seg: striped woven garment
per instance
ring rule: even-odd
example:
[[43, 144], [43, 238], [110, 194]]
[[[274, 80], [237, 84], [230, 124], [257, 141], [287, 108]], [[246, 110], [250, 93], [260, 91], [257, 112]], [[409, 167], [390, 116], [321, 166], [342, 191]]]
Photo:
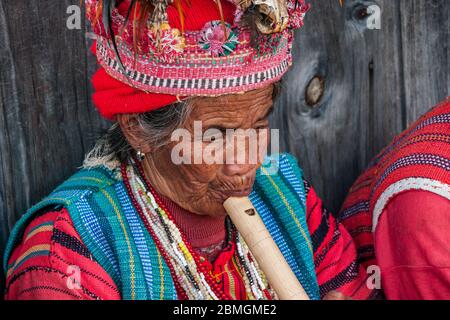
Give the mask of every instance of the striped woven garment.
[[[18, 222], [12, 232], [5, 252], [4, 265], [7, 275], [6, 298], [15, 299], [32, 290], [36, 291], [27, 298], [45, 298], [51, 290], [57, 297], [72, 298], [73, 292], [64, 288], [69, 272], [67, 266], [80, 265], [83, 277], [90, 279], [91, 285], [81, 297], [88, 299], [177, 299], [177, 295], [169, 269], [131, 203], [118, 170], [110, 170], [105, 167], [98, 167], [90, 170], [84, 169], [76, 173], [47, 197], [30, 209]], [[311, 299], [318, 299], [332, 290], [338, 290], [348, 296], [358, 299], [369, 298], [373, 292], [365, 286], [366, 274], [356, 261], [356, 252], [350, 236], [322, 206], [321, 201], [309, 185], [304, 182], [301, 170], [292, 156], [283, 154], [270, 160], [258, 172], [250, 198], [289, 264]], [[43, 213], [62, 208], [70, 213], [70, 221], [53, 211], [50, 215]], [[30, 273], [34, 274], [39, 285], [32, 285], [23, 280]], [[267, 174], [274, 162], [278, 168], [276, 174]], [[70, 237], [59, 229], [69, 229]], [[62, 236], [68, 241], [60, 242]], [[55, 285], [56, 280], [64, 284]]]
[[410, 190], [422, 190], [431, 192], [450, 200], [450, 100], [447, 98], [424, 115], [377, 155], [364, 173], [357, 180], [351, 188], [339, 215], [340, 221], [352, 235], [358, 250], [358, 260], [363, 266], [376, 265], [376, 253], [374, 247], [374, 236], [380, 216], [390, 200], [400, 193]]

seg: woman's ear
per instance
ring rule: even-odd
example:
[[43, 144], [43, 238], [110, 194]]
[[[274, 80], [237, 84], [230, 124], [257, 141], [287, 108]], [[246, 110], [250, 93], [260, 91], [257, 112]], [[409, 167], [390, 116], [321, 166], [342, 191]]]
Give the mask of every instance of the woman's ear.
[[130, 145], [134, 150], [138, 150], [144, 153], [149, 153], [151, 150], [151, 148], [144, 137], [143, 131], [137, 118], [139, 116], [136, 114], [117, 114], [117, 120], [124, 135]]

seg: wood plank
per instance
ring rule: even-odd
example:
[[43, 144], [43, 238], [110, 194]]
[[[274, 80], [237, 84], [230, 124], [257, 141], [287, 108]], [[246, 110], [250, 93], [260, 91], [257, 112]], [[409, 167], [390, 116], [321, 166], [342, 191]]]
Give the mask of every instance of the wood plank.
[[66, 9], [74, 1], [19, 1], [0, 1], [0, 91], [0, 229], [0, 253], [5, 243], [8, 234], [17, 219], [28, 209], [74, 172], [81, 163], [84, 155], [92, 146], [99, 131], [107, 127], [107, 122], [101, 119], [92, 106], [90, 96], [90, 75], [94, 69], [85, 37], [86, 29], [69, 31], [66, 27]]
[[448, 41], [449, 19], [448, 0], [420, 1], [414, 1], [402, 0], [400, 9], [402, 13], [401, 18], [404, 71], [405, 102], [406, 108], [406, 120], [407, 124], [414, 122], [419, 116], [448, 96], [450, 91], [448, 77], [450, 69], [448, 63], [449, 52]]
[[[429, 55], [433, 49], [428, 49], [429, 43], [420, 33], [432, 35], [431, 45], [443, 40], [444, 26], [443, 2], [435, 1], [435, 6], [430, 6], [427, 1], [376, 1], [381, 9], [381, 30], [368, 30], [365, 18], [361, 18], [362, 8], [376, 3], [369, 1], [346, 1], [343, 9], [333, 2], [312, 1], [312, 8], [307, 16], [304, 28], [297, 33], [294, 48], [294, 65], [283, 83], [285, 91], [277, 103], [277, 110], [273, 117], [273, 128], [280, 128], [282, 150], [288, 151], [296, 155], [308, 179], [312, 181], [318, 193], [333, 212], [337, 212], [350, 185], [363, 170], [373, 156], [423, 111], [446, 96], [446, 81], [437, 65], [448, 65], [443, 49], [422, 60], [422, 68], [427, 70], [414, 76], [414, 61], [424, 55]], [[324, 92], [320, 101], [312, 107], [307, 104], [304, 93], [311, 79], [320, 76], [324, 82]], [[414, 27], [404, 19], [412, 13], [415, 18], [424, 20]], [[431, 97], [416, 99], [421, 94], [419, 89], [431, 90]], [[442, 84], [432, 87], [428, 84], [439, 80]], [[415, 39], [408, 46], [409, 38]], [[417, 49], [411, 51], [413, 44]], [[423, 32], [416, 32], [417, 27]]]

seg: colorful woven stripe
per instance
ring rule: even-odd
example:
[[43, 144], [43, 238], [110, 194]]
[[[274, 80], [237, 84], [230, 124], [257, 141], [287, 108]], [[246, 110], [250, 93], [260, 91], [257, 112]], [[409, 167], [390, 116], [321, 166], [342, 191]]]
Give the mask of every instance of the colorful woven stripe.
[[[445, 124], [450, 122], [450, 114], [445, 113], [443, 114], [439, 114], [432, 116], [428, 116], [434, 112], [430, 111], [426, 118], [423, 117], [420, 119], [407, 130], [394, 140], [390, 145], [385, 148], [373, 159], [369, 165], [369, 167], [375, 166], [377, 163], [389, 153], [395, 149], [398, 149], [399, 145], [403, 144], [407, 141], [411, 141], [410, 137], [414, 135], [418, 131], [430, 126]], [[440, 104], [433, 108], [438, 110], [444, 104]]]
[[[10, 266], [16, 266], [8, 271], [5, 299], [78, 299], [116, 299], [120, 297], [119, 291], [103, 268], [95, 261], [75, 230], [67, 210], [52, 211], [51, 210], [36, 217], [25, 230], [22, 242], [14, 251], [10, 258]], [[42, 225], [52, 225], [52, 229], [36, 233], [32, 237], [28, 236], [35, 230], [40, 229]]]
[[[125, 191], [123, 183], [115, 179], [116, 173], [100, 168], [100, 169], [80, 171], [58, 188], [45, 200], [29, 211], [22, 221], [31, 219], [35, 210], [51, 203], [67, 206], [75, 226], [84, 242], [96, 260], [104, 268], [119, 287], [124, 299], [175, 299], [176, 295], [172, 280], [168, 269], [134, 209]], [[296, 267], [297, 272], [312, 298], [319, 298], [317, 283], [314, 277], [314, 268], [311, 245], [305, 219], [305, 205], [298, 195], [303, 192], [299, 183], [294, 186], [298, 194], [291, 191], [284, 181], [298, 179], [286, 157], [281, 157], [280, 164], [286, 174], [284, 177], [259, 175], [257, 185], [271, 188], [269, 192], [264, 192], [264, 197], [273, 203], [269, 206], [280, 212], [288, 212], [288, 215], [275, 214], [281, 223], [293, 224], [282, 229], [281, 236], [274, 235], [280, 241], [290, 233], [296, 235], [280, 243], [281, 248], [287, 248], [286, 242], [293, 246], [294, 252], [284, 249], [292, 265]], [[9, 243], [8, 252], [13, 248], [13, 240]], [[15, 227], [15, 234], [19, 234], [20, 227]], [[270, 221], [267, 210], [264, 215]], [[270, 230], [278, 233], [280, 229]], [[299, 270], [306, 270], [306, 273]]]
[[[295, 160], [289, 155], [282, 155], [278, 156], [274, 156], [268, 161], [268, 165], [273, 165], [274, 161], [278, 163], [279, 171], [277, 175], [273, 175], [269, 174], [267, 167], [263, 165], [257, 174], [255, 183], [256, 187], [253, 192], [261, 191], [259, 196], [250, 196], [250, 199], [254, 198], [256, 201], [253, 203], [258, 212], [262, 211], [261, 216], [273, 238], [276, 242], [279, 238], [287, 239], [279, 244], [280, 249], [287, 259], [289, 264], [296, 274], [303, 287], [311, 299], [319, 299], [320, 295], [315, 274], [313, 255], [313, 250], [306, 220], [306, 202], [305, 193], [303, 187], [303, 179]], [[273, 211], [269, 216], [267, 213], [267, 206], [262, 206], [258, 198], [263, 198]], [[293, 250], [286, 250], [286, 241]], [[295, 262], [290, 258], [295, 256]]]
[[40, 256], [44, 256], [49, 254], [50, 246], [51, 245], [45, 244], [40, 244], [42, 245], [37, 245], [32, 247], [28, 250], [22, 255], [11, 265], [9, 267], [7, 270], [7, 276], [8, 276], [24, 263], [29, 259], [33, 257]]
[[383, 172], [375, 184], [374, 192], [386, 178], [389, 175], [395, 171], [403, 167], [419, 165], [425, 165], [430, 166], [439, 167], [446, 171], [450, 171], [450, 160], [449, 158], [433, 154], [422, 153], [420, 154], [415, 154], [403, 157], [397, 160], [387, 168]]
[[368, 211], [369, 209], [369, 202], [367, 201], [360, 201], [343, 211], [341, 213], [339, 217], [342, 220], [344, 220], [359, 213], [360, 212]]
[[26, 238], [25, 237], [25, 241], [29, 240], [32, 237], [41, 232], [52, 231], [53, 229], [53, 223], [51, 222], [45, 222], [43, 223], [38, 225], [30, 230]]

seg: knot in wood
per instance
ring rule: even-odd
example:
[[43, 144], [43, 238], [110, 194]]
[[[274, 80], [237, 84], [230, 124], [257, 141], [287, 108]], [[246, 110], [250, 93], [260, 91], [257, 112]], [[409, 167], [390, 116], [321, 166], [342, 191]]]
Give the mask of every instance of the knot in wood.
[[305, 95], [305, 100], [307, 104], [308, 105], [312, 107], [316, 105], [321, 99], [324, 93], [324, 81], [322, 77], [318, 75], [316, 75], [311, 79], [306, 88]]

